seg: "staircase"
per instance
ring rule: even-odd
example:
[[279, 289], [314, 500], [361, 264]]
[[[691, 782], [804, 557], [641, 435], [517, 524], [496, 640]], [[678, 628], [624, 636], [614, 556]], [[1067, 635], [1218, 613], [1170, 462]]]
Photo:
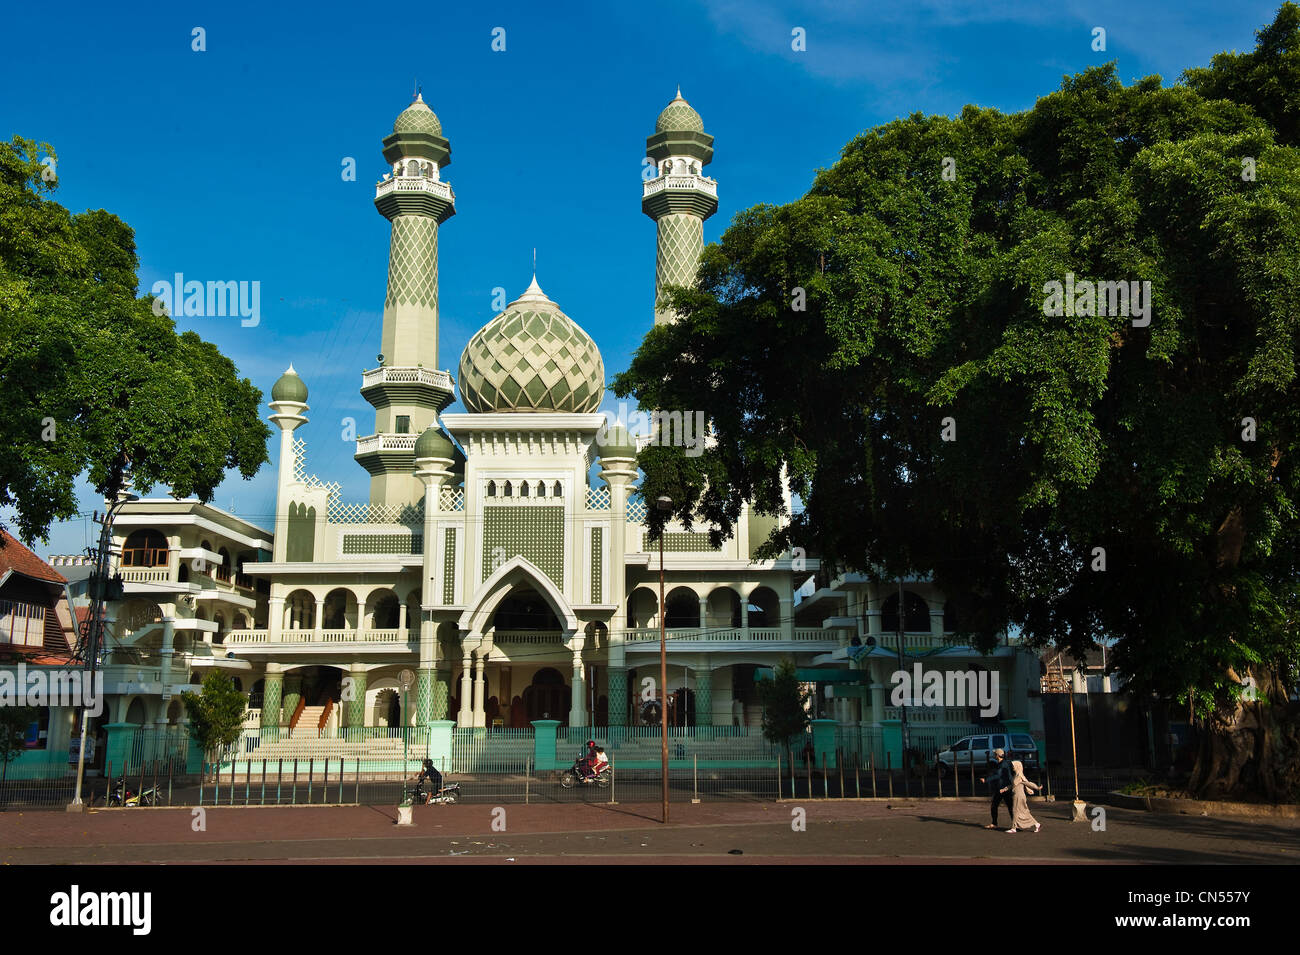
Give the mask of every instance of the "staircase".
[[1064, 665], [1062, 656], [1058, 655], [1046, 665], [1046, 671], [1041, 678], [1041, 693], [1067, 693], [1071, 691], [1072, 685], [1071, 674]]
[[327, 714], [327, 705], [318, 706], [303, 706], [299, 709], [297, 721], [291, 728], [290, 735], [295, 737], [314, 738], [319, 737], [321, 725]]

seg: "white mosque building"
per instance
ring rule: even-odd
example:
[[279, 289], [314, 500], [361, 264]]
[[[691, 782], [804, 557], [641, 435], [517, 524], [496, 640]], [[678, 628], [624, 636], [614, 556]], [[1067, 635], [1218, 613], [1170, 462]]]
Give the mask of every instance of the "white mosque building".
[[[376, 186], [375, 205], [392, 227], [378, 366], [362, 373], [361, 394], [375, 409], [374, 432], [357, 440], [355, 457], [370, 476], [369, 501], [352, 503], [310, 473], [309, 369], [288, 369], [272, 388], [269, 418], [280, 431], [275, 526], [259, 527], [210, 505], [164, 498], [124, 505], [113, 529], [127, 596], [109, 607], [115, 648], [108, 658], [109, 722], [162, 727], [184, 719], [178, 696], [211, 668], [224, 669], [250, 696], [251, 729], [265, 740], [325, 737], [450, 721], [462, 730], [524, 730], [540, 719], [609, 731], [643, 723], [645, 696], [658, 697], [660, 623], [667, 625], [669, 719], [678, 726], [756, 728], [761, 720], [755, 673], [792, 657], [808, 682], [820, 682], [815, 714], [889, 738], [900, 714], [888, 701], [899, 600], [896, 587], [844, 576], [797, 602], [819, 565], [798, 553], [763, 562], [752, 557], [778, 519], [745, 510], [734, 537], [714, 549], [705, 528], [669, 524], [663, 543], [664, 606], [659, 601], [660, 553], [637, 490], [636, 440], [600, 413], [607, 373], [596, 342], [534, 281], [469, 339], [453, 372], [438, 357], [439, 235], [456, 210], [452, 185], [443, 175], [451, 150], [437, 117], [418, 95], [382, 142], [390, 170]], [[680, 91], [659, 116], [646, 148], [657, 174], [642, 184], [642, 209], [657, 225], [656, 286], [691, 283], [703, 244], [703, 221], [717, 209], [717, 182], [704, 174], [714, 141]], [[943, 597], [926, 581], [911, 581], [904, 596], [905, 652], [926, 652], [935, 665], [999, 670], [1004, 722], [1031, 728], [1038, 672], [1012, 644], [987, 658], [954, 643]], [[966, 708], [943, 707], [924, 715], [936, 727], [971, 723]], [[654, 322], [674, 320], [655, 297]], [[458, 392], [465, 412], [444, 414]]]

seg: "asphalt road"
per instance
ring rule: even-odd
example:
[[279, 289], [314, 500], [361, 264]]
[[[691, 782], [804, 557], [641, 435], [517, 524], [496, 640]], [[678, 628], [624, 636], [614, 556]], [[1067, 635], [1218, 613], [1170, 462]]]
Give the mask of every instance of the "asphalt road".
[[1030, 809], [1044, 825], [1041, 833], [988, 831], [985, 800], [895, 801], [820, 800], [672, 805], [670, 826], [661, 825], [657, 803], [514, 805], [496, 807], [484, 804], [415, 807], [413, 827], [398, 827], [395, 807], [209, 808], [198, 818], [195, 810], [138, 808], [71, 814], [51, 812], [0, 812], [0, 864], [128, 863], [503, 863], [775, 863], [1020, 863], [1295, 864], [1300, 861], [1300, 820], [1229, 819], [1170, 815], [1106, 808], [1105, 831], [1069, 821], [1069, 804], [1035, 802]]

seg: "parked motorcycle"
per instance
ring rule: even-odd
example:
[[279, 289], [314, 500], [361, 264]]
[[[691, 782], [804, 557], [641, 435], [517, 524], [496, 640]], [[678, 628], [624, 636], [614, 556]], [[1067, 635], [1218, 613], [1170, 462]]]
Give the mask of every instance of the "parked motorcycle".
[[422, 771], [406, 794], [414, 805], [453, 804], [459, 800], [459, 783], [443, 783], [442, 776], [433, 765], [431, 760], [425, 759]]
[[107, 795], [107, 807], [124, 807], [153, 806], [158, 803], [160, 795], [156, 787], [151, 787], [138, 793], [126, 788], [120, 780], [114, 786]]

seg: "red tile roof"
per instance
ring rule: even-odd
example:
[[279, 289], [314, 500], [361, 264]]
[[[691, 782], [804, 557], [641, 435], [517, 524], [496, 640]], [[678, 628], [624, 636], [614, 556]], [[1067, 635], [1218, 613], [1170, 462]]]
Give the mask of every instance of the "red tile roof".
[[7, 570], [12, 570], [30, 577], [62, 584], [67, 583], [67, 579], [1, 527], [0, 530], [0, 574]]

